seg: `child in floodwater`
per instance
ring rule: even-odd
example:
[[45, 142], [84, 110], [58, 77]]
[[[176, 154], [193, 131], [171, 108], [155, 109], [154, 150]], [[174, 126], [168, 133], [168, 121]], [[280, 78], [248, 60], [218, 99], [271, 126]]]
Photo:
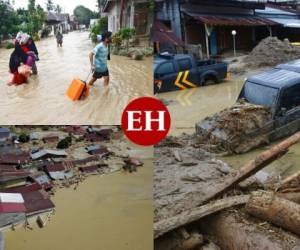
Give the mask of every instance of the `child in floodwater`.
[[15, 49], [11, 55], [9, 65], [10, 71], [13, 75], [12, 80], [7, 84], [11, 85], [13, 84], [18, 85], [23, 83], [27, 83], [28, 77], [33, 73], [32, 68], [35, 64], [38, 57], [38, 53], [35, 45], [32, 39], [29, 35], [25, 33], [19, 32], [16, 37], [15, 42]]
[[57, 47], [62, 47], [63, 41], [63, 36], [61, 32], [59, 30], [56, 35], [57, 45]]
[[110, 58], [109, 51], [109, 44], [111, 43], [111, 39], [112, 33], [108, 31], [107, 31], [97, 38], [98, 39], [100, 38], [101, 42], [97, 45], [89, 55], [91, 66], [93, 72], [93, 76], [91, 80], [87, 83], [91, 86], [99, 79], [103, 77], [104, 79], [104, 85], [107, 86], [109, 85], [109, 71], [107, 66], [107, 62]]

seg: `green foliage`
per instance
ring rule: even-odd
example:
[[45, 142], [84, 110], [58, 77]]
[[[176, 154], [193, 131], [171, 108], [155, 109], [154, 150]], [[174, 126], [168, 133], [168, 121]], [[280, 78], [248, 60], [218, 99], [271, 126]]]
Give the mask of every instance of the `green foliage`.
[[52, 0], [47, 0], [46, 7], [47, 11], [54, 11], [55, 7], [55, 6]]
[[101, 18], [93, 27], [92, 27], [90, 35], [91, 39], [94, 43], [97, 43], [97, 35], [101, 34], [102, 33], [107, 30], [108, 22], [108, 18], [106, 17]]
[[16, 34], [18, 30], [18, 25], [20, 24], [20, 20], [17, 14], [13, 9], [9, 2], [8, 1], [0, 0], [0, 41], [1, 43], [1, 38], [5, 38], [9, 36], [9, 35]]
[[51, 27], [47, 26], [42, 29], [41, 38], [48, 37], [51, 32]]
[[154, 11], [155, 7], [155, 0], [148, 0], [148, 7], [150, 11]]
[[11, 42], [6, 42], [5, 47], [6, 49], [10, 49], [14, 48], [14, 44]]
[[117, 50], [120, 49], [120, 48], [122, 44], [122, 38], [120, 32], [116, 33], [112, 36], [112, 43], [113, 47], [117, 49]]
[[97, 0], [97, 6], [99, 9], [105, 5], [106, 0]]
[[18, 140], [22, 143], [26, 143], [30, 141], [30, 136], [27, 134], [26, 133], [22, 133], [19, 137]]
[[64, 149], [69, 148], [69, 147], [71, 144], [70, 139], [68, 139], [68, 137], [64, 139], [62, 139], [62, 140], [58, 142], [57, 147], [57, 149]]
[[124, 27], [126, 28], [122, 28], [119, 32], [120, 32], [120, 36], [124, 41], [125, 39], [126, 45], [126, 47], [128, 51], [129, 45], [129, 41], [135, 34], [135, 30], [134, 28]]
[[87, 27], [89, 26], [90, 22], [90, 20], [96, 17], [98, 16], [94, 13], [94, 12], [87, 8], [81, 5], [78, 5], [74, 10], [74, 15], [76, 19], [79, 23], [79, 24], [83, 24]]
[[46, 15], [44, 11], [40, 5], [35, 6], [35, 0], [29, 0], [28, 11], [28, 16], [27, 31], [32, 37], [37, 36], [38, 31], [42, 29], [44, 21], [45, 21]]
[[124, 28], [123, 28], [119, 31], [120, 33], [121, 38], [125, 40], [128, 40], [132, 38], [135, 34], [135, 29], [133, 28], [126, 27]]
[[55, 7], [55, 12], [59, 14], [63, 13], [62, 12], [62, 8], [58, 3]]

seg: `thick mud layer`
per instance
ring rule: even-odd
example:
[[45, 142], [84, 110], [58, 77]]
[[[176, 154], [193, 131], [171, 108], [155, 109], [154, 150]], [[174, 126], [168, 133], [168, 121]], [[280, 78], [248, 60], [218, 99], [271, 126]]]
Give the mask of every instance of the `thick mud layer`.
[[130, 100], [139, 96], [152, 95], [152, 58], [147, 58], [142, 62], [133, 60], [126, 57], [112, 56], [109, 66], [111, 81], [109, 87], [104, 87], [102, 80], [98, 80], [92, 89], [90, 95], [85, 101], [73, 102], [68, 99], [65, 94], [72, 79], [76, 78], [85, 80], [90, 70], [90, 65], [88, 55], [94, 46], [90, 41], [88, 32], [72, 32], [64, 36], [64, 46], [57, 49], [55, 37], [44, 39], [36, 43], [40, 54], [40, 60], [37, 64], [39, 75], [30, 77], [29, 84], [24, 84], [20, 86], [8, 86], [7, 83], [10, 77], [8, 71], [8, 65], [10, 54], [13, 50], [0, 49], [0, 90], [1, 94], [0, 107], [0, 124], [4, 125], [17, 124], [33, 125], [48, 124], [75, 124], [120, 124], [121, 112]]

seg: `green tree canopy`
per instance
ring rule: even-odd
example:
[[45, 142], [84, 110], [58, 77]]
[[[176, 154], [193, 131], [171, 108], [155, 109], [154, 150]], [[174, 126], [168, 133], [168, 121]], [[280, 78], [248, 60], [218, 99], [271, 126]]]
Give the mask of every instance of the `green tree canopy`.
[[1, 42], [1, 38], [8, 37], [6, 36], [11, 35], [17, 33], [18, 29], [18, 25], [20, 24], [20, 20], [17, 14], [13, 9], [9, 2], [9, 1], [0, 0], [0, 40]]
[[55, 6], [52, 0], [47, 0], [46, 7], [47, 11], [54, 11], [55, 10]]
[[89, 9], [81, 5], [79, 6], [77, 6], [74, 10], [74, 15], [79, 23], [79, 24], [83, 24], [87, 26], [89, 26], [90, 22], [90, 20], [96, 17], [97, 17], [96, 13], [95, 13]]
[[62, 8], [58, 3], [55, 7], [55, 12], [59, 14], [62, 13]]

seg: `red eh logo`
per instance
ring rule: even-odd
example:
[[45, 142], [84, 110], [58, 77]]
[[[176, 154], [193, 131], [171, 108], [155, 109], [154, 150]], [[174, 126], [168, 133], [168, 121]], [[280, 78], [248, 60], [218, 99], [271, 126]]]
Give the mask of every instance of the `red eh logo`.
[[164, 104], [159, 100], [155, 98], [149, 97], [142, 97], [136, 99], [129, 103], [123, 112], [122, 119], [122, 128], [124, 132], [128, 139], [135, 143], [140, 145], [147, 146], [153, 145], [159, 142], [164, 138], [165, 138], [169, 131], [171, 123], [170, 113]]

